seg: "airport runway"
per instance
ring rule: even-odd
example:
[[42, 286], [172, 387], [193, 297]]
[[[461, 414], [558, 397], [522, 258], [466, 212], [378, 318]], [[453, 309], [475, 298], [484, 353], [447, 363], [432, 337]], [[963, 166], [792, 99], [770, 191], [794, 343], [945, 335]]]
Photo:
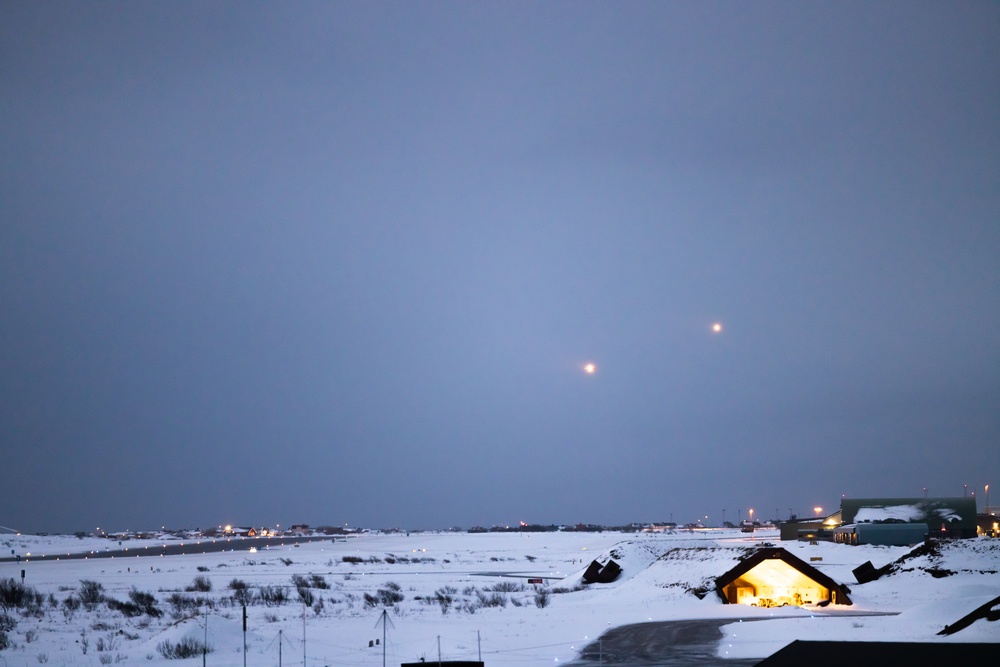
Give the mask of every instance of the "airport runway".
[[[20, 557], [20, 562], [32, 562], [77, 559], [155, 557], [174, 555], [208, 553], [228, 551], [248, 551], [252, 548], [260, 549], [274, 546], [289, 545], [297, 543], [324, 541], [345, 541], [343, 536], [310, 536], [306, 537], [241, 537], [195, 540], [183, 542], [166, 542], [155, 545], [132, 547], [123, 546], [119, 548], [113, 549], [66, 553], [51, 553]], [[0, 562], [18, 562], [16, 555], [0, 558]]]

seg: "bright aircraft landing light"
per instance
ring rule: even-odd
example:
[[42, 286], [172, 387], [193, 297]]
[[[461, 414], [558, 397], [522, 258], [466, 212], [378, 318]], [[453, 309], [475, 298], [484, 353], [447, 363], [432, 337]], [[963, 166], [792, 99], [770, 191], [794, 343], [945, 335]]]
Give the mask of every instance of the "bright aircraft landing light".
[[721, 323], [717, 322], [713, 324], [711, 328], [714, 333], [719, 333], [722, 331], [722, 327]]
[[596, 365], [593, 363], [588, 363], [583, 366], [583, 370], [588, 374], [594, 374], [596, 371]]

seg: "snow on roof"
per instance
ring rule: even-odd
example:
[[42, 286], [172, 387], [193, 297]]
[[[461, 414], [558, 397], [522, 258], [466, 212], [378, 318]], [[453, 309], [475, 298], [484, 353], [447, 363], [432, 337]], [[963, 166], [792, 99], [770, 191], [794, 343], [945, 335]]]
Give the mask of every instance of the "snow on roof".
[[947, 507], [934, 508], [931, 512], [932, 516], [928, 518], [928, 514], [923, 507], [915, 505], [895, 505], [880, 507], [863, 507], [858, 510], [854, 518], [854, 523], [894, 521], [911, 522], [922, 522], [930, 518], [937, 518], [949, 522], [961, 520], [961, 516], [955, 509]]
[[[876, 522], [890, 520], [896, 520], [906, 522], [919, 522], [926, 519], [926, 515], [922, 508], [915, 505], [894, 505], [896, 506], [874, 507], [863, 507], [858, 510], [854, 518], [854, 523]], [[954, 513], [954, 510], [948, 510], [949, 512]]]
[[953, 509], [947, 508], [935, 508], [935, 513], [942, 519], [949, 522], [955, 521], [959, 521], [961, 518], [959, 514]]

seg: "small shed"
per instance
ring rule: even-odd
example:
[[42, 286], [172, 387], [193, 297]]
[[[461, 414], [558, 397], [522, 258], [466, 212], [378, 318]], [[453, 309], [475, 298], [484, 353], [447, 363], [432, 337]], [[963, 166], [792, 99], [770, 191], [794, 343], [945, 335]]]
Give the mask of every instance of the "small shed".
[[767, 607], [815, 604], [822, 605], [831, 604], [851, 605], [848, 587], [838, 583], [817, 569], [782, 548], [769, 547], [757, 550], [716, 580], [716, 591], [723, 603]]

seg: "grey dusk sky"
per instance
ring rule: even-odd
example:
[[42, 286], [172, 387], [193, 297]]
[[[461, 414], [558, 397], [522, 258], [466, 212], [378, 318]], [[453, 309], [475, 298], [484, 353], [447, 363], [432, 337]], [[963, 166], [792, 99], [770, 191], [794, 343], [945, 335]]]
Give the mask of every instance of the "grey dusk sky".
[[993, 482], [1000, 505], [1000, 4], [993, 2], [1, 2], [0, 12], [0, 524], [31, 532], [294, 523], [416, 528], [528, 523], [683, 521], [802, 515], [854, 496], [959, 496]]

